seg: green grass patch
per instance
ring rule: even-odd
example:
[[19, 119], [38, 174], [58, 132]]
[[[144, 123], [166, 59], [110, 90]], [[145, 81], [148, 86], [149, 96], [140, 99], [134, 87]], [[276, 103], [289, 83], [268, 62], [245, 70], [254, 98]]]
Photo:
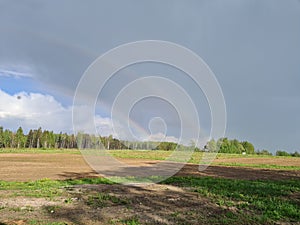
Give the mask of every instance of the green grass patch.
[[165, 184], [170, 184], [188, 187], [192, 187], [194, 191], [213, 200], [218, 205], [222, 207], [235, 207], [239, 213], [252, 215], [257, 215], [257, 221], [277, 221], [300, 222], [300, 207], [299, 202], [292, 196], [296, 193], [300, 193], [300, 180], [278, 181], [258, 181], [236, 180], [220, 178], [202, 177], [203, 178], [187, 177], [172, 177], [163, 182]]
[[164, 180], [165, 178], [161, 176], [150, 176], [144, 177], [126, 176], [122, 177], [114, 176], [116, 177], [112, 177], [108, 178], [113, 182], [115, 183], [126, 184], [130, 184], [147, 183], [158, 183], [160, 181]]
[[96, 208], [101, 208], [113, 205], [124, 205], [128, 204], [128, 201], [125, 199], [120, 198], [114, 195], [106, 193], [98, 193], [94, 195], [89, 195], [87, 201], [86, 199], [86, 204], [91, 207]]
[[139, 218], [134, 217], [133, 218], [129, 218], [127, 219], [121, 220], [122, 224], [127, 225], [140, 225], [141, 224], [138, 219]]
[[249, 167], [253, 168], [270, 169], [287, 170], [300, 170], [300, 166], [287, 166], [272, 164], [252, 164], [238, 163], [232, 162], [234, 163], [213, 163], [213, 165], [231, 166], [238, 167]]
[[10, 148], [0, 148], [0, 154], [6, 153], [25, 154], [41, 154], [45, 153], [50, 154], [55, 154], [59, 153], [66, 154], [81, 154], [80, 150], [76, 149], [37, 149], [33, 148], [33, 149], [26, 148], [22, 149], [23, 148], [18, 149]]
[[[109, 153], [113, 156], [117, 158], [126, 159], [133, 159], [154, 160], [164, 160], [172, 154], [172, 151], [150, 150], [110, 150]], [[292, 170], [300, 170], [300, 166], [286, 166], [266, 163], [262, 164], [249, 164], [234, 162], [230, 163], [222, 162], [212, 162], [212, 165], [232, 166], [239, 167], [247, 167], [254, 168], [269, 169]], [[236, 154], [232, 154], [218, 153], [215, 159], [248, 158], [292, 158], [290, 157], [280, 157], [276, 156], [258, 155], [253, 154], [253, 155], [248, 154], [246, 155]], [[202, 152], [194, 152], [191, 157], [191, 159], [187, 162], [190, 163], [198, 164], [200, 163], [204, 153]]]
[[88, 184], [113, 184], [113, 182], [107, 179], [103, 178], [81, 178], [83, 179], [69, 180], [57, 180], [43, 179], [35, 181], [25, 182], [18, 182], [0, 181], [0, 190], [6, 190], [13, 191], [11, 195], [6, 197], [17, 196], [21, 196], [41, 198], [53, 198], [62, 195], [64, 187], [68, 187], [73, 185]]
[[152, 150], [112, 150], [108, 151], [111, 155], [117, 158], [133, 159], [137, 159], [156, 160], [164, 160], [172, 154], [172, 151], [168, 151]]
[[[237, 180], [221, 178], [207, 177], [172, 177], [160, 183], [183, 187], [187, 187], [187, 189], [196, 192], [201, 196], [207, 197], [211, 201], [219, 208], [229, 210], [224, 213], [217, 214], [208, 218], [207, 224], [273, 224], [277, 222], [295, 223], [300, 222], [300, 206], [299, 202], [300, 188], [300, 180], [287, 180], [277, 181], [265, 180], [261, 181]], [[13, 195], [21, 196], [40, 197], [56, 197], [62, 195], [66, 189], [75, 185], [90, 184], [113, 184], [115, 183], [104, 178], [84, 178], [82, 179], [57, 181], [53, 180], [45, 179], [29, 182], [12, 182], [0, 181], [0, 190], [11, 190]], [[128, 205], [131, 201], [111, 193], [90, 193], [84, 199], [85, 203], [92, 208], [101, 208], [109, 206], [122, 205]], [[124, 224], [139, 224], [138, 218], [129, 218], [128, 220], [120, 221]], [[49, 206], [45, 208], [46, 212], [51, 213], [59, 210], [58, 206]], [[180, 218], [180, 212], [176, 212], [171, 215], [172, 218]], [[53, 224], [51, 223], [41, 223], [33, 221], [28, 224]], [[14, 210], [22, 210], [17, 208]]]
[[48, 179], [43, 179], [41, 180], [29, 182], [14, 182], [0, 181], [0, 190], [9, 190], [13, 191], [13, 196], [19, 196], [38, 197], [46, 197], [50, 198], [58, 196], [61, 194], [62, 190], [59, 189], [62, 185], [60, 181], [56, 181]]
[[[27, 222], [29, 223], [27, 224], [32, 225], [66, 225], [69, 223], [65, 222], [50, 222], [38, 220], [31, 220]], [[1, 225], [1, 222], [0, 224]]]

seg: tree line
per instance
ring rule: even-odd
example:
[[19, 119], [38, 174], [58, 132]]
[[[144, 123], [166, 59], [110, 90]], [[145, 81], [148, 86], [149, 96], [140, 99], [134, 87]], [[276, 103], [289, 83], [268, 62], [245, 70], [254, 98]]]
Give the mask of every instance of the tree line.
[[161, 143], [151, 142], [138, 142], [122, 141], [115, 138], [111, 135], [107, 137], [101, 137], [84, 133], [78, 133], [77, 135], [64, 133], [55, 133], [52, 131], [46, 130], [42, 130], [41, 127], [37, 129], [31, 129], [26, 135], [21, 127], [19, 127], [16, 132], [6, 129], [0, 126], [0, 148], [34, 148], [55, 149], [59, 148], [64, 149], [76, 149], [80, 148], [84, 149], [88, 148], [92, 149], [96, 148], [115, 149], [161, 149], [164, 147], [168, 150], [174, 150], [177, 144], [165, 142]]
[[[83, 149], [88, 148], [92, 149], [96, 148], [115, 149], [133, 149], [140, 150], [144, 149], [155, 150], [163, 150], [172, 151], [176, 149], [181, 149], [194, 148], [192, 143], [189, 147], [172, 142], [157, 142], [149, 141], [145, 142], [135, 141], [122, 141], [115, 138], [111, 135], [107, 137], [101, 137], [84, 133], [78, 133], [77, 135], [64, 133], [54, 133], [53, 131], [43, 130], [41, 127], [37, 129], [31, 129], [26, 135], [21, 127], [19, 127], [16, 132], [4, 128], [0, 125], [0, 148], [16, 148], [18, 149], [23, 148], [64, 149], [76, 149], [80, 148]], [[207, 142], [203, 149], [196, 148], [195, 151], [215, 152], [237, 154], [248, 154], [271, 155], [273, 154], [267, 150], [256, 150], [253, 144], [247, 141], [239, 141], [235, 139], [231, 140], [227, 138], [222, 138], [216, 141], [213, 139]], [[280, 156], [289, 156], [300, 157], [300, 154], [296, 151], [293, 153], [289, 153], [285, 151], [278, 150], [275, 155]]]
[[[241, 142], [236, 139], [230, 140], [227, 138], [220, 138], [220, 139], [216, 141], [213, 139], [208, 142], [204, 147], [204, 151], [213, 152], [225, 153], [236, 154], [248, 154], [269, 155], [273, 155], [272, 153], [267, 150], [255, 150], [255, 148], [253, 144], [247, 141], [243, 141]], [[277, 150], [275, 154], [277, 156], [285, 156], [300, 157], [300, 152], [299, 154], [296, 150], [294, 153], [289, 153], [285, 151], [281, 150]]]
[[40, 128], [32, 130], [32, 129], [27, 133], [29, 134], [24, 134], [22, 127], [19, 127], [16, 132], [14, 132], [8, 129], [4, 129], [0, 125], [0, 148], [57, 148], [77, 148], [77, 143], [75, 135], [72, 134], [70, 135], [66, 133], [62, 133], [57, 134], [52, 131], [44, 130]]
[[255, 148], [253, 144], [247, 141], [245, 141], [241, 142], [236, 139], [230, 140], [227, 138], [220, 138], [220, 139], [216, 141], [213, 139], [209, 141], [205, 147], [205, 150], [212, 152], [216, 152], [217, 151], [221, 153], [228, 153], [237, 154], [241, 154], [244, 152], [247, 154], [254, 154], [255, 152]]

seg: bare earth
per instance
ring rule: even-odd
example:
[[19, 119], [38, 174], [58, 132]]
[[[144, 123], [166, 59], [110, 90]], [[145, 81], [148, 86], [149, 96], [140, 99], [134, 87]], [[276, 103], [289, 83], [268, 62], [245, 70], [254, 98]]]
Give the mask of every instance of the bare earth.
[[[0, 180], [11, 181], [23, 181], [36, 180], [44, 178], [57, 179], [65, 179], [100, 176], [93, 171], [85, 161], [81, 155], [71, 154], [0, 154]], [[198, 166], [193, 164], [188, 164], [176, 175], [185, 176], [212, 176], [228, 178], [247, 179], [251, 180], [256, 179], [283, 179], [300, 178], [300, 171], [290, 171], [278, 170], [262, 169], [239, 167], [209, 166], [205, 171], [201, 172], [198, 171]], [[300, 159], [262, 158], [230, 158], [228, 159], [216, 159], [216, 162], [226, 162], [231, 163], [233, 162], [249, 164], [261, 164], [266, 163], [287, 166], [300, 166]], [[157, 163], [157, 161], [153, 161], [137, 159], [119, 159], [122, 161], [137, 168], [150, 165]]]
[[[136, 217], [141, 224], [207, 224], [206, 220], [211, 219], [224, 215], [232, 210], [220, 207], [213, 203], [208, 198], [200, 197], [197, 193], [181, 188], [168, 185], [164, 185], [154, 184], [146, 186], [140, 186], [109, 185], [102, 184], [100, 185], [79, 185], [68, 190], [65, 196], [51, 200], [47, 199], [37, 199], [26, 197], [15, 197], [12, 199], [3, 199], [0, 203], [0, 207], [4, 208], [0, 213], [0, 224], [11, 225], [26, 225], [31, 224], [30, 221], [44, 221], [43, 223], [38, 222], [33, 224], [50, 224], [52, 223], [45, 223], [45, 221], [58, 222], [65, 221], [61, 224], [76, 225], [118, 224], [136, 224], [134, 223], [126, 223], [126, 221], [133, 221]], [[89, 196], [97, 196], [98, 193], [107, 194], [122, 199], [126, 204], [107, 202], [105, 206], [99, 206], [93, 207], [86, 204]], [[67, 199], [73, 200], [70, 204], [65, 203]]]
[[[228, 207], [217, 206], [210, 200], [187, 188], [182, 188], [168, 185], [154, 184], [144, 186], [102, 185], [79, 185], [66, 190], [64, 196], [52, 199], [24, 197], [5, 197], [14, 194], [12, 191], [0, 191], [0, 225], [23, 225], [32, 224], [32, 220], [53, 222], [63, 221], [67, 224], [76, 224], [80, 225], [91, 224], [125, 224], [124, 221], [136, 218], [143, 224], [207, 224], [207, 221], [212, 221], [216, 218], [239, 209]], [[27, 181], [45, 178], [58, 179], [64, 179], [100, 176], [90, 168], [81, 155], [69, 154], [0, 154], [0, 180], [13, 181]], [[291, 171], [259, 169], [240, 167], [211, 166], [199, 173], [197, 165], [188, 164], [175, 175], [186, 176], [211, 176], [235, 179], [247, 179], [251, 180], [260, 179], [300, 179], [300, 171]], [[255, 163], [260, 164], [266, 162], [265, 160], [274, 160], [268, 164], [300, 166], [300, 160], [283, 160], [279, 158], [270, 159], [258, 158], [232, 158], [230, 159], [216, 159], [220, 162]], [[88, 196], [95, 196], [100, 193], [114, 196], [129, 204], [108, 201], [104, 207], [87, 206]], [[157, 162], [134, 159], [121, 159], [125, 162], [137, 168], [152, 165]], [[247, 224], [242, 219], [239, 224]]]

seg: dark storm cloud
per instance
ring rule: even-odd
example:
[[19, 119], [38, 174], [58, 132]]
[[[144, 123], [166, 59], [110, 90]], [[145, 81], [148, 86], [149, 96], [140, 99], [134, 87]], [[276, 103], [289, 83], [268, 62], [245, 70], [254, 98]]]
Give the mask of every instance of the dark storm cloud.
[[[299, 136], [300, 92], [298, 87], [300, 82], [300, 5], [298, 0], [283, 1], [265, 0], [237, 0], [179, 1], [87, 1], [19, 1], [1, 0], [0, 5], [0, 68], [15, 70], [30, 67], [34, 77], [50, 87], [53, 92], [59, 91], [72, 97], [78, 81], [90, 63], [106, 51], [118, 45], [132, 41], [147, 39], [159, 39], [176, 42], [193, 50], [205, 60], [215, 73], [223, 89], [227, 105], [228, 117], [228, 136], [247, 139], [260, 148], [296, 150], [300, 148]], [[106, 96], [113, 96], [114, 91], [107, 90]], [[103, 100], [110, 101], [109, 97]]]

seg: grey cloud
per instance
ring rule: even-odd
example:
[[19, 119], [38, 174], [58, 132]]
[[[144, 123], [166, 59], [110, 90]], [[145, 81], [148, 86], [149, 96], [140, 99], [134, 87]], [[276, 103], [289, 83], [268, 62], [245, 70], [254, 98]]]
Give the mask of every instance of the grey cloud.
[[[34, 72], [34, 77], [49, 86], [51, 91], [67, 94], [72, 98], [77, 84], [82, 74], [91, 62], [106, 51], [122, 43], [145, 39], [159, 39], [172, 41], [190, 48], [202, 57], [214, 71], [224, 92], [228, 113], [228, 136], [248, 139], [260, 148], [269, 148], [274, 151], [277, 146], [291, 151], [300, 146], [298, 141], [300, 122], [297, 118], [300, 113], [299, 91], [300, 25], [300, 1], [248, 0], [232, 0], [226, 1], [218, 0], [196, 1], [153, 1], [149, 2], [131, 1], [32, 1], [9, 1], [1, 0], [0, 5], [0, 67], [29, 65]], [[117, 89], [105, 91], [103, 100], [110, 104]], [[127, 79], [116, 78], [114, 87], [121, 87], [136, 76]], [[205, 115], [203, 119], [209, 128], [209, 116]], [[205, 101], [200, 99], [199, 108]], [[196, 98], [195, 93], [190, 90], [190, 94]], [[185, 79], [177, 79], [178, 83]]]

